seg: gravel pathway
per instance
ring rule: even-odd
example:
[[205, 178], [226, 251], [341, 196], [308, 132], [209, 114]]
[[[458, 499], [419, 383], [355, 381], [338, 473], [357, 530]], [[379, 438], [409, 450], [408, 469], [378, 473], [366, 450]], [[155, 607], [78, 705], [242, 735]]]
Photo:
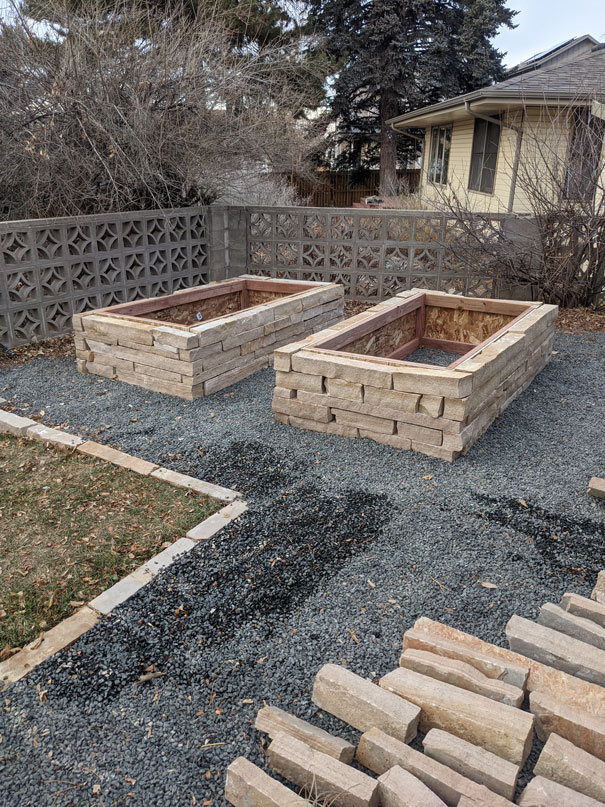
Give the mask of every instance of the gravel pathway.
[[[382, 675], [397, 664], [402, 634], [422, 614], [503, 645], [506, 620], [514, 613], [533, 618], [544, 601], [556, 601], [567, 588], [588, 595], [598, 570], [605, 565], [605, 508], [585, 493], [590, 475], [605, 475], [605, 334], [557, 335], [553, 359], [527, 392], [512, 404], [468, 455], [452, 465], [411, 452], [399, 452], [374, 443], [300, 431], [275, 423], [270, 410], [273, 371], [263, 371], [220, 394], [190, 403], [115, 382], [77, 374], [71, 361], [41, 359], [0, 375], [0, 395], [14, 399], [23, 413], [44, 411], [43, 419], [201, 478], [241, 490], [251, 510], [210, 543], [200, 545], [78, 641], [5, 692], [0, 717], [0, 802], [4, 805], [222, 805], [224, 767], [240, 753], [260, 763], [262, 738], [252, 729], [254, 715], [264, 701], [284, 707], [348, 738], [356, 734], [326, 715], [317, 717], [309, 698], [313, 675], [325, 661], [343, 663], [364, 676]], [[165, 676], [137, 687], [141, 670], [153, 663]]]

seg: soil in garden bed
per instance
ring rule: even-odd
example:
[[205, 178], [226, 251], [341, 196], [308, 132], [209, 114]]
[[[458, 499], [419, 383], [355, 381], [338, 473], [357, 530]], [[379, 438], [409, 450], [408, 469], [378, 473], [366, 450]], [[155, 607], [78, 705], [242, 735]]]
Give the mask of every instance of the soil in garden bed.
[[18, 647], [36, 638], [144, 562], [222, 506], [221, 502], [176, 488], [163, 481], [142, 476], [97, 459], [63, 451], [6, 435], [0, 435], [0, 611], [0, 649]]

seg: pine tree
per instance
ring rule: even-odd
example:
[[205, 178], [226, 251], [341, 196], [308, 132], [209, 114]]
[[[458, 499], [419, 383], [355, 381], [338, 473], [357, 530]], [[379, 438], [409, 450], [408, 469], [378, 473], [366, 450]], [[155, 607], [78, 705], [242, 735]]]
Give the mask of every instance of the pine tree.
[[502, 55], [490, 42], [501, 25], [512, 27], [513, 13], [502, 0], [310, 0], [313, 21], [324, 38], [324, 45], [336, 68], [331, 105], [331, 113], [341, 134], [355, 133], [353, 154], [362, 158], [366, 166], [380, 165], [380, 189], [382, 194], [394, 195], [397, 185], [396, 168], [398, 157], [409, 158], [417, 154], [417, 143], [407, 138], [398, 138], [386, 123], [394, 116], [491, 83], [502, 76]]

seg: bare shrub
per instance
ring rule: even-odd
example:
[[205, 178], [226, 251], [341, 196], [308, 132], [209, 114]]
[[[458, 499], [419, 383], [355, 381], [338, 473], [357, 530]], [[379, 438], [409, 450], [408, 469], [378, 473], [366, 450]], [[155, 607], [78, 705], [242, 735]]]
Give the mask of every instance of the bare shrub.
[[5, 16], [0, 32], [0, 208], [4, 218], [27, 218], [205, 204], [227, 194], [235, 177], [304, 170], [306, 158], [317, 145], [303, 114], [310, 97], [304, 79], [307, 66], [295, 42], [233, 50], [228, 16], [209, 3], [201, 3], [199, 16], [191, 18], [191, 6], [173, 7], [169, 16], [155, 16], [153, 4], [117, 3], [112, 9], [104, 0], [84, 0], [76, 12], [56, 3], [48, 15], [54, 22], [40, 27], [15, 9], [11, 20]]
[[505, 171], [515, 184], [515, 198], [525, 212], [513, 214], [503, 210], [496, 214], [476, 213], [461, 182], [442, 193], [440, 206], [453, 216], [454, 224], [449, 230], [449, 247], [461, 263], [471, 266], [479, 274], [495, 277], [505, 287], [514, 288], [524, 296], [568, 307], [594, 305], [605, 288], [605, 172], [603, 149], [605, 121], [592, 113], [590, 99], [583, 98], [559, 108], [543, 107], [539, 118], [528, 123], [525, 116], [518, 116], [517, 128], [521, 128], [518, 161], [508, 150], [504, 151]]

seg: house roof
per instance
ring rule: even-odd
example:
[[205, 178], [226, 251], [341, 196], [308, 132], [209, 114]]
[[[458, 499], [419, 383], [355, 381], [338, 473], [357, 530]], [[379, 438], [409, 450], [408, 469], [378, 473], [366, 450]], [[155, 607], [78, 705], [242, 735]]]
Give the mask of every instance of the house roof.
[[469, 114], [465, 109], [466, 102], [473, 103], [473, 109], [484, 111], [500, 109], [507, 106], [538, 105], [556, 102], [568, 103], [577, 99], [600, 100], [605, 99], [605, 44], [597, 44], [588, 52], [570, 61], [541, 67], [528, 71], [517, 72], [509, 78], [497, 83], [394, 118], [389, 121], [395, 128], [422, 127], [446, 118], [461, 117]]
[[554, 60], [558, 63], [565, 59], [575, 58], [586, 53], [593, 46], [599, 44], [595, 38], [589, 35], [582, 36], [569, 39], [557, 45], [539, 53], [535, 54], [528, 59], [507, 70], [507, 77], [543, 67]]

